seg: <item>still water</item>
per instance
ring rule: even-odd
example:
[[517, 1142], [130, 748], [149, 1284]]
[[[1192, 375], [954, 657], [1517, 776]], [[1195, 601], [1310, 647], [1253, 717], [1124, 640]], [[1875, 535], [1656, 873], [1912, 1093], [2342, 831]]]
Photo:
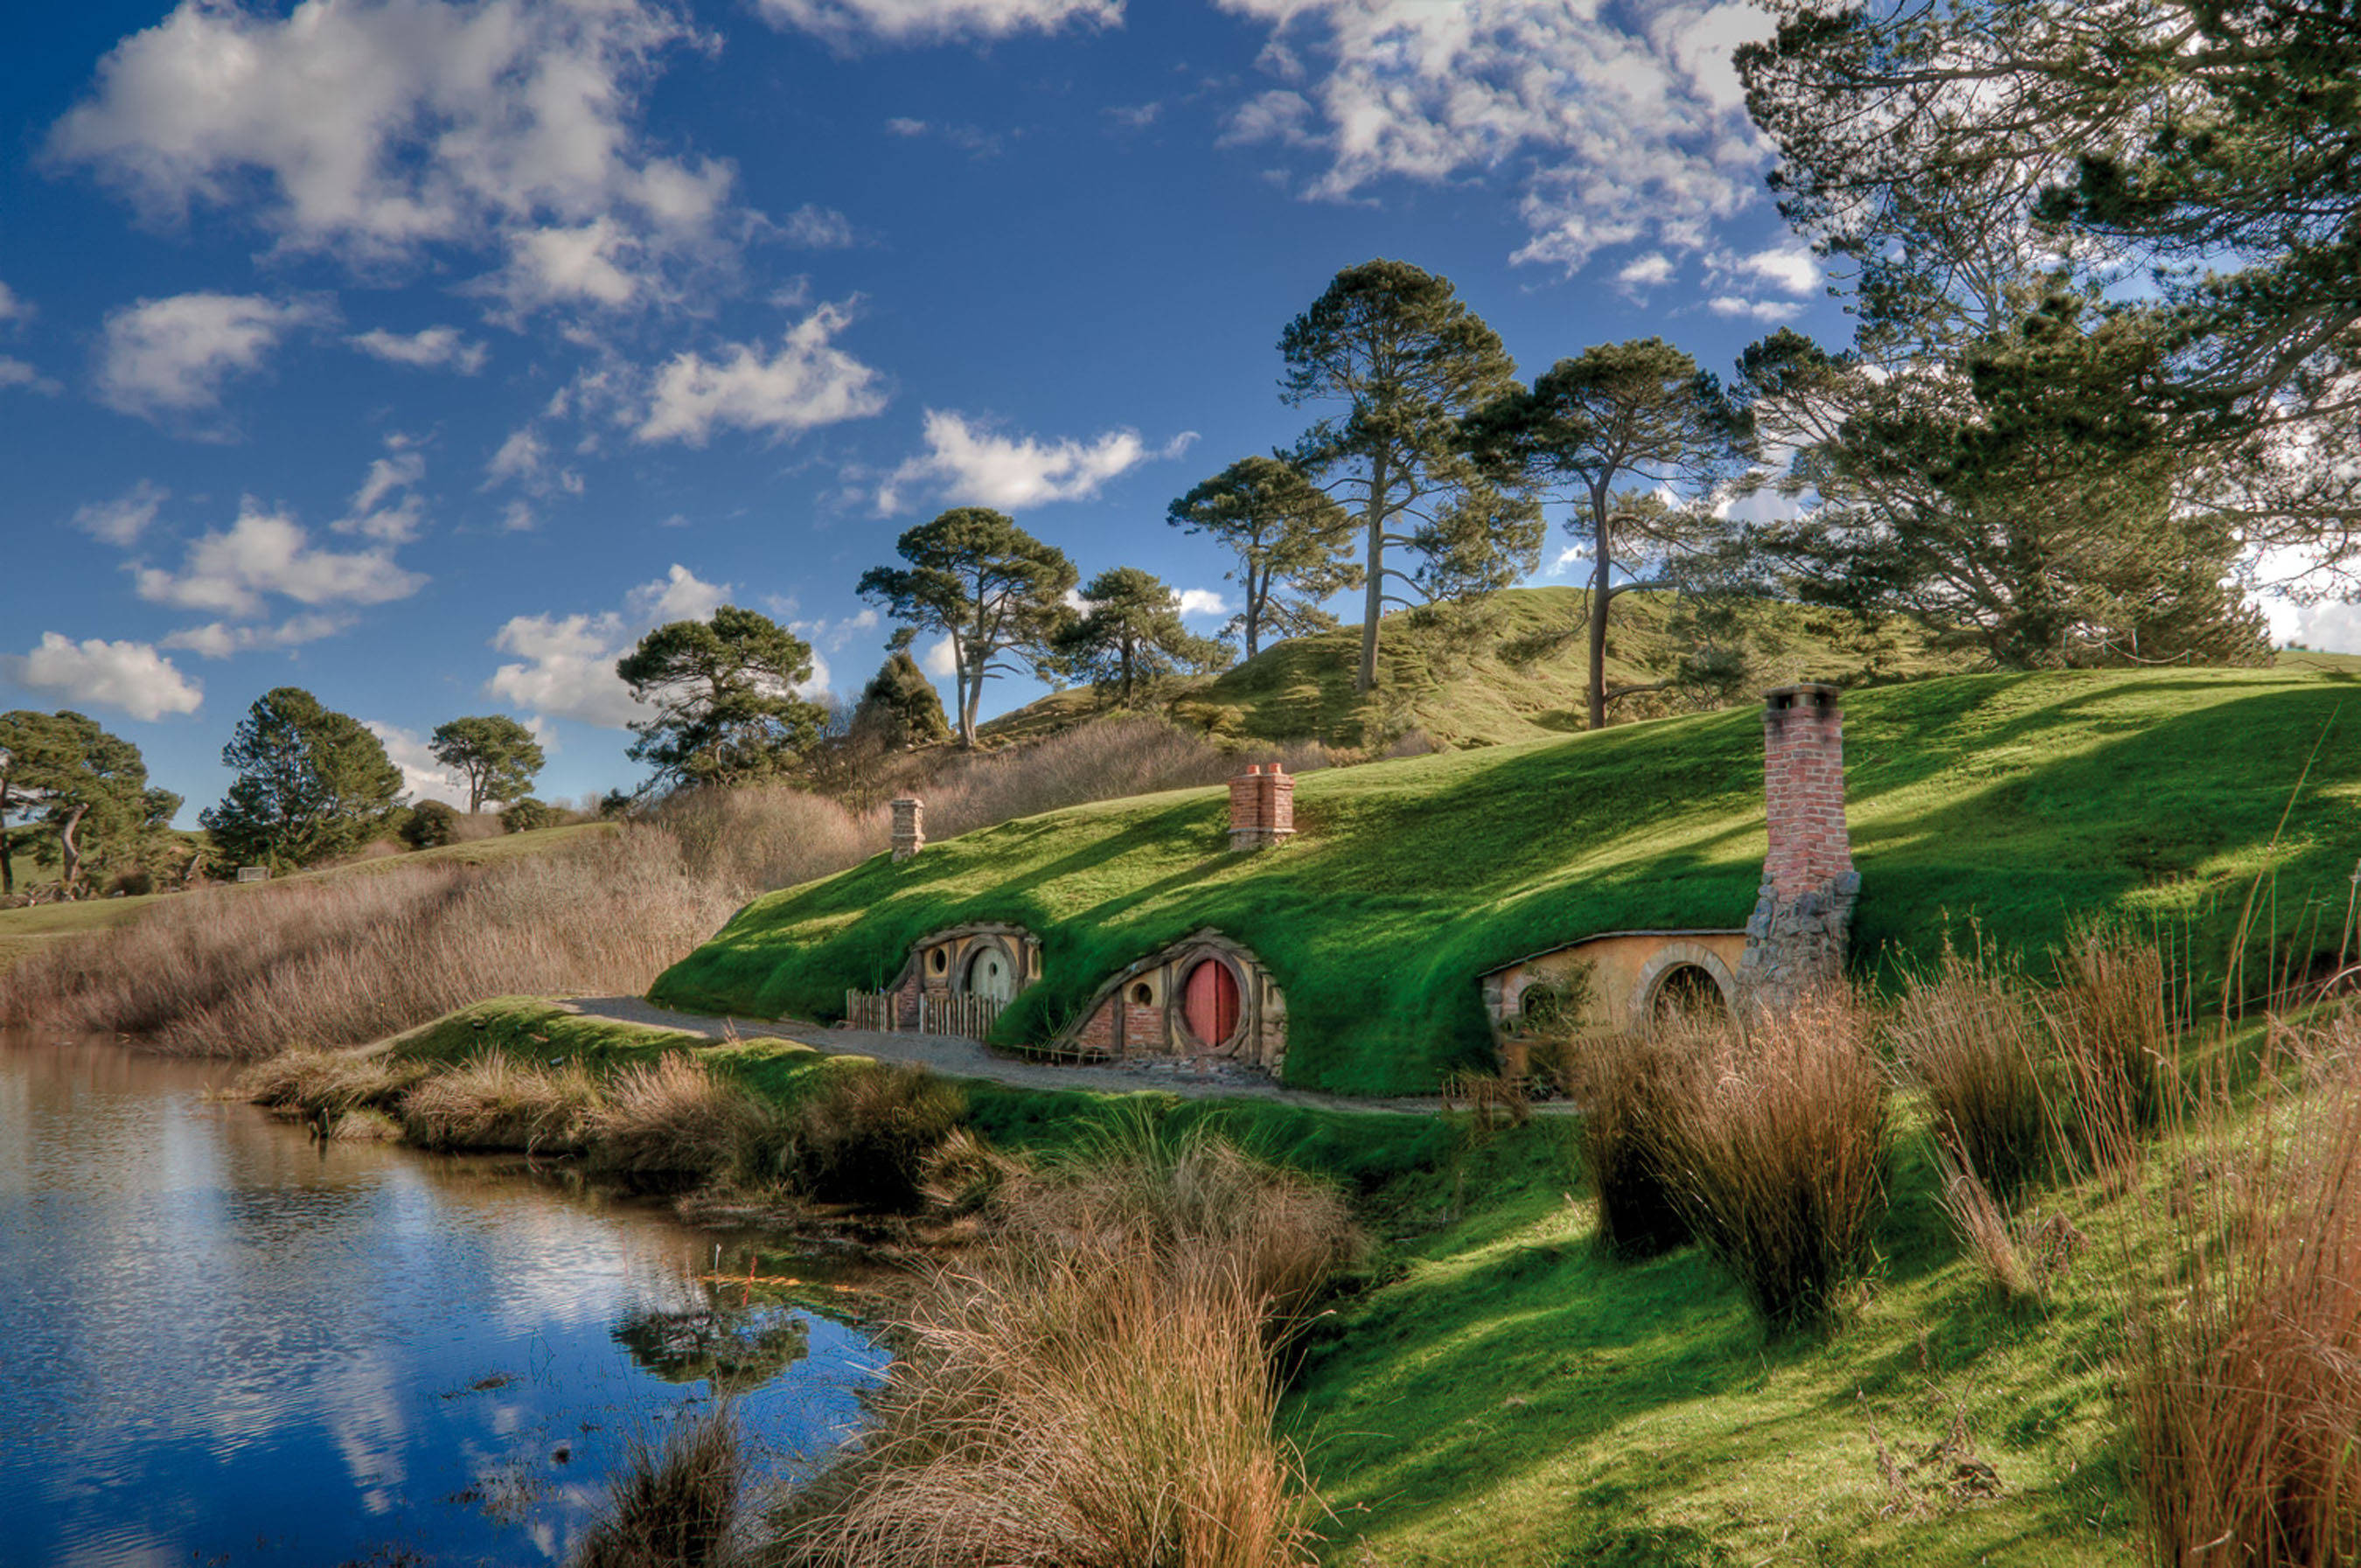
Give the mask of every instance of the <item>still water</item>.
[[205, 1097], [228, 1069], [148, 1058], [107, 1043], [62, 1044], [0, 1035], [0, 1564], [531, 1563], [563, 1560], [601, 1508], [608, 1476], [636, 1438], [660, 1440], [669, 1420], [723, 1387], [781, 1468], [809, 1463], [846, 1439], [887, 1356], [860, 1331], [797, 1308], [752, 1306], [710, 1276], [743, 1264], [748, 1238], [682, 1227], [662, 1210], [578, 1190], [511, 1160], [440, 1158], [379, 1144], [324, 1144], [246, 1105]]

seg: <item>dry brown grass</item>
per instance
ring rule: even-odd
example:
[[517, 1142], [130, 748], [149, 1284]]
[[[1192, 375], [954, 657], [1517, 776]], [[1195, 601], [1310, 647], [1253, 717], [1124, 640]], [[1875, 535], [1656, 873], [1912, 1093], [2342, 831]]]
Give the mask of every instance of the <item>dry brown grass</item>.
[[762, 1113], [752, 1097], [742, 1088], [716, 1076], [705, 1064], [686, 1051], [671, 1051], [652, 1064], [627, 1066], [606, 1080], [603, 1101], [591, 1117], [589, 1140], [593, 1165], [606, 1171], [642, 1179], [704, 1180], [720, 1175], [735, 1162], [747, 1126]]
[[937, 1080], [921, 1065], [847, 1062], [830, 1065], [819, 1085], [796, 1103], [784, 1122], [774, 1152], [755, 1157], [753, 1174], [785, 1180], [815, 1199], [882, 1210], [907, 1210], [919, 1204], [935, 1153], [964, 1121], [968, 1105], [962, 1091]]
[[630, 828], [563, 851], [472, 869], [437, 862], [363, 875], [182, 896], [88, 940], [48, 944], [0, 978], [0, 1021], [76, 1031], [135, 1033], [161, 1051], [252, 1058], [302, 1045], [348, 1045], [381, 1038], [490, 996], [510, 993], [636, 993], [714, 930], [735, 906], [735, 895], [692, 879], [670, 837], [647, 828]]
[[1597, 1245], [1610, 1255], [1634, 1259], [1662, 1254], [1693, 1240], [1692, 1231], [1667, 1179], [1665, 1120], [1668, 1099], [1703, 1093], [1696, 1077], [1706, 1050], [1718, 1043], [1718, 1036], [1700, 1038], [1695, 1029], [1675, 1027], [1650, 1033], [1607, 1036], [1586, 1041], [1569, 1069], [1569, 1090], [1584, 1112], [1579, 1151], [1598, 1204]]
[[989, 1205], [998, 1234], [978, 1267], [934, 1275], [902, 1324], [906, 1349], [873, 1404], [876, 1425], [859, 1449], [805, 1492], [781, 1518], [776, 1561], [801, 1568], [1038, 1565], [1042, 1568], [1291, 1568], [1311, 1563], [1311, 1502], [1297, 1457], [1271, 1431], [1277, 1395], [1268, 1347], [1352, 1244], [1342, 1201], [1315, 1183], [1258, 1163], [1212, 1139], [1106, 1150], [1003, 1181]]
[[661, 1448], [636, 1439], [630, 1462], [611, 1484], [608, 1513], [585, 1538], [571, 1559], [573, 1568], [708, 1568], [728, 1561], [746, 1482], [746, 1443], [733, 1414], [725, 1405], [677, 1420]]
[[1849, 1288], [1864, 1277], [1874, 1258], [1874, 1230], [1886, 1202], [1888, 1158], [1888, 1083], [1871, 1042], [1872, 1020], [1865, 1007], [1848, 992], [1830, 991], [1756, 1022], [1744, 1036], [1728, 1032], [1699, 1074], [1697, 1091], [1666, 1095], [1663, 1118], [1667, 1179], [1695, 1235], [1729, 1268], [1750, 1303], [1773, 1332], [1829, 1324], [1841, 1313]]
[[2340, 1568], [2361, 1562], [2361, 1081], [2346, 1057], [2305, 1096], [2268, 1080], [2259, 1106], [2235, 1115], [2224, 1094], [2205, 1108], [2204, 1157], [2187, 1159], [2170, 1188], [2150, 1255], [2172, 1259], [2174, 1277], [2156, 1279], [2151, 1297], [2134, 1305], [2125, 1391], [2153, 1557], [2159, 1564], [2236, 1563], [2266, 1568]]
[[602, 1109], [598, 1086], [577, 1063], [554, 1069], [522, 1064], [489, 1050], [423, 1080], [401, 1101], [401, 1116], [408, 1140], [435, 1149], [522, 1149], [529, 1152], [574, 1153], [586, 1148]]
[[399, 1060], [378, 1052], [296, 1050], [259, 1062], [243, 1071], [233, 1082], [233, 1092], [251, 1102], [289, 1113], [338, 1115], [364, 1108], [381, 1112], [397, 1107], [407, 1091], [423, 1079], [430, 1070], [424, 1065]]
[[2146, 1137], [2177, 1107], [2180, 1090], [2178, 1040], [2168, 989], [2168, 970], [2159, 948], [2118, 930], [2092, 927], [2078, 933], [2057, 956], [2059, 982], [2041, 996], [2041, 1010], [2065, 1069], [2076, 1133], [2084, 1156], [2115, 1190], [2129, 1187], [2143, 1165]]
[[1951, 1164], [2004, 1212], [2046, 1173], [2051, 1159], [2049, 1048], [2034, 1007], [2015, 975], [1989, 959], [1947, 952], [1932, 975], [1912, 975], [1894, 1006], [1890, 1025], [1898, 1064], [1927, 1092], [1937, 1138]]

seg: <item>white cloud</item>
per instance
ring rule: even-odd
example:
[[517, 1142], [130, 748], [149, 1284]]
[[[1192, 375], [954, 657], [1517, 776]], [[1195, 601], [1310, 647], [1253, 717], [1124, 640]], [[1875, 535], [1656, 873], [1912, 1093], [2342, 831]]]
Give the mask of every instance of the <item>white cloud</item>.
[[413, 802], [433, 798], [465, 811], [469, 799], [466, 780], [445, 771], [431, 751], [429, 740], [412, 730], [377, 720], [363, 720], [363, 727], [379, 740], [389, 758], [402, 773], [404, 791]]
[[789, 214], [782, 226], [784, 236], [792, 245], [813, 249], [831, 249], [851, 247], [858, 239], [850, 221], [842, 213], [807, 203]]
[[672, 620], [704, 619], [730, 598], [733, 586], [705, 583], [676, 563], [664, 576], [633, 587], [625, 595], [622, 609], [566, 616], [544, 614], [511, 618], [498, 631], [493, 645], [517, 661], [500, 664], [486, 685], [489, 693], [533, 714], [620, 729], [646, 715], [615, 671], [616, 663], [649, 629]]
[[135, 581], [140, 598], [182, 608], [207, 609], [239, 619], [259, 616], [267, 595], [279, 595], [313, 608], [336, 603], [376, 604], [405, 598], [416, 592], [429, 579], [396, 565], [390, 545], [346, 553], [313, 547], [302, 527], [290, 516], [264, 511], [248, 497], [227, 532], [209, 532], [190, 545], [178, 574], [149, 566], [137, 569]]
[[930, 128], [925, 120], [907, 116], [892, 116], [885, 121], [886, 129], [893, 135], [906, 138], [923, 136]]
[[923, 486], [949, 500], [1007, 509], [1094, 497], [1107, 482], [1146, 461], [1178, 458], [1196, 437], [1186, 432], [1159, 448], [1149, 448], [1134, 429], [1110, 430], [1087, 444], [1069, 437], [1048, 443], [1030, 436], [1013, 438], [994, 434], [954, 411], [928, 410], [923, 417], [928, 452], [900, 464], [878, 492], [877, 504], [882, 513], [899, 509], [906, 488]]
[[75, 527], [104, 543], [127, 548], [137, 542], [171, 492], [144, 478], [114, 500], [89, 503], [77, 510], [72, 520]]
[[0, 282], [0, 323], [27, 318], [32, 313], [32, 307], [24, 302], [4, 282]]
[[[1551, 0], [1218, 0], [1222, 9], [1269, 23], [1273, 38], [1306, 46], [1279, 49], [1270, 68], [1291, 80], [1308, 57], [1325, 73], [1299, 95], [1265, 93], [1234, 112], [1224, 138], [1316, 144], [1327, 161], [1304, 192], [1318, 199], [1359, 199], [1387, 178], [1435, 183], [1498, 173], [1515, 181], [1529, 237], [1512, 259], [1578, 271], [1601, 248], [1648, 241], [1671, 252], [1702, 247], [1713, 225], [1752, 202], [1767, 150], [1747, 118], [1730, 54], [1739, 42], [1770, 34], [1769, 13], [1743, 1], [1647, 0], [1630, 9]], [[1289, 97], [1317, 110], [1320, 125], [1312, 131]]]
[[168, 714], [194, 714], [202, 701], [202, 685], [185, 676], [150, 643], [88, 639], [78, 643], [57, 632], [44, 632], [38, 645], [25, 655], [0, 655], [0, 677], [24, 689], [52, 695], [72, 705], [113, 707], [140, 720], [153, 721]]
[[233, 375], [256, 371], [288, 331], [323, 317], [319, 307], [263, 298], [198, 292], [137, 302], [108, 314], [97, 376], [102, 400], [121, 411], [150, 419], [206, 410], [218, 404], [222, 384]]
[[1719, 270], [1758, 278], [1786, 293], [1797, 297], [1808, 297], [1819, 288], [1822, 276], [1819, 266], [1808, 248], [1798, 244], [1772, 247], [1747, 256], [1724, 258], [1719, 262]]
[[1661, 284], [1670, 280], [1675, 270], [1675, 264], [1661, 252], [1650, 252], [1628, 262], [1619, 269], [1616, 275], [1618, 282], [1632, 288], [1644, 288]]
[[1708, 309], [1714, 314], [1730, 318], [1744, 317], [1767, 323], [1788, 319], [1796, 314], [1801, 307], [1792, 301], [1759, 301], [1733, 295], [1720, 295], [1707, 301]]
[[774, 26], [795, 27], [844, 45], [863, 38], [904, 44], [960, 38], [997, 39], [1026, 29], [1053, 33], [1071, 23], [1104, 28], [1122, 24], [1125, 0], [757, 0], [758, 9]]
[[1218, 591], [1191, 588], [1181, 590], [1179, 595], [1179, 613], [1184, 616], [1221, 616], [1229, 613], [1225, 598]]
[[487, 464], [486, 488], [508, 481], [528, 480], [539, 475], [545, 466], [547, 455], [546, 444], [533, 426], [527, 425], [511, 432]]
[[692, 350], [678, 355], [659, 368], [645, 411], [633, 433], [642, 444], [675, 439], [702, 446], [717, 426], [788, 434], [827, 424], [875, 415], [888, 400], [879, 373], [833, 345], [832, 338], [851, 322], [847, 307], [823, 303], [788, 331], [776, 352], [765, 357], [759, 344], [733, 344], [729, 359], [709, 362]]
[[939, 679], [950, 679], [956, 674], [956, 652], [953, 641], [949, 635], [924, 649], [919, 659], [922, 670], [930, 676]]
[[1310, 139], [1304, 128], [1312, 113], [1312, 104], [1296, 92], [1285, 89], [1267, 91], [1239, 105], [1229, 116], [1217, 146], [1248, 145], [1274, 140], [1289, 145], [1309, 145]]
[[[689, 164], [648, 151], [635, 127], [643, 91], [670, 46], [719, 47], [670, 7], [652, 0], [302, 0], [285, 14], [211, 0], [184, 0], [159, 24], [124, 38], [100, 63], [91, 93], [51, 128], [45, 151], [52, 163], [90, 168], [156, 221], [182, 221], [193, 206], [250, 207], [284, 250], [332, 250], [371, 268], [442, 242], [468, 246], [618, 223], [637, 258], [708, 247], [734, 175], [727, 164]], [[516, 287], [559, 282], [528, 238]], [[611, 281], [582, 275], [573, 293], [549, 292], [535, 299], [591, 297]]]
[[43, 375], [32, 363], [5, 355], [0, 355], [0, 389], [21, 387], [45, 396], [54, 396], [63, 389], [59, 382]]
[[413, 334], [401, 334], [380, 328], [346, 338], [349, 345], [381, 360], [420, 368], [453, 368], [465, 375], [477, 374], [488, 360], [489, 349], [483, 343], [466, 340], [456, 327], [444, 325], [426, 328]]
[[238, 652], [291, 648], [336, 635], [354, 624], [350, 617], [305, 612], [275, 626], [234, 626], [220, 620], [174, 632], [163, 639], [162, 647], [190, 650], [205, 658], [221, 659]]
[[550, 225], [522, 230], [508, 236], [509, 261], [503, 271], [481, 285], [506, 302], [514, 315], [548, 306], [584, 303], [614, 309], [631, 304], [653, 280], [639, 270], [643, 249], [641, 240], [626, 226], [610, 216], [602, 215], [578, 226]]
[[424, 525], [423, 500], [414, 488], [423, 481], [425, 458], [401, 436], [388, 439], [389, 455], [373, 460], [358, 490], [353, 495], [346, 515], [331, 525], [335, 532], [357, 535], [390, 544], [407, 543], [415, 539]]

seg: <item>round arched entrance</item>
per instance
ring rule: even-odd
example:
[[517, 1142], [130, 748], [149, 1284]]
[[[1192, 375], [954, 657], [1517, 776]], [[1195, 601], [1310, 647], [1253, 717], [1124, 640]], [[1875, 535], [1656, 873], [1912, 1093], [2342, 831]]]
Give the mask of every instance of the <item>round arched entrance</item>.
[[962, 988], [968, 996], [1004, 1004], [1014, 997], [1016, 987], [1016, 978], [1014, 961], [1008, 952], [996, 943], [987, 941], [978, 947], [968, 960]]
[[1667, 967], [1656, 979], [1647, 1003], [1647, 1014], [1652, 1022], [1669, 1023], [1721, 1019], [1730, 1015], [1722, 988], [1714, 975], [1698, 963], [1677, 963]]
[[1199, 959], [1184, 976], [1181, 1003], [1181, 1019], [1189, 1043], [1200, 1050], [1213, 1051], [1228, 1046], [1238, 1030], [1241, 1015], [1241, 994], [1237, 978], [1231, 966], [1216, 956]]

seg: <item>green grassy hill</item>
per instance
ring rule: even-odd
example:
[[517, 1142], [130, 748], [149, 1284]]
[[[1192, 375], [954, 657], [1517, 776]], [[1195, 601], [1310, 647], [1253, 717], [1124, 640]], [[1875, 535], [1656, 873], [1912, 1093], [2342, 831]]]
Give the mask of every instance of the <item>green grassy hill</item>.
[[[1366, 697], [1353, 690], [1359, 656], [1359, 627], [1282, 641], [1219, 676], [1180, 679], [1167, 685], [1158, 703], [1175, 718], [1222, 737], [1268, 741], [1315, 739], [1337, 745], [1366, 746], [1416, 729], [1449, 747], [1510, 743], [1576, 732], [1586, 727], [1587, 678], [1587, 595], [1575, 587], [1507, 589], [1475, 606], [1389, 615], [1381, 625], [1378, 691]], [[1964, 669], [1974, 655], [1938, 649], [1925, 630], [1898, 620], [1872, 634], [1844, 617], [1767, 600], [1750, 608], [1745, 636], [1750, 656], [1763, 686], [1806, 678], [1908, 676]], [[1617, 599], [1610, 621], [1609, 679], [1614, 685], [1645, 685], [1663, 678], [1677, 649], [1670, 595], [1635, 592]], [[1033, 738], [1082, 722], [1103, 708], [1097, 693], [1080, 689], [1059, 692], [983, 725], [985, 736], [1008, 741]]]
[[[1609, 929], [1742, 924], [1753, 903], [1763, 849], [1760, 714], [1751, 708], [1621, 726], [1603, 732], [1305, 774], [1298, 785], [1299, 841], [1262, 855], [1226, 853], [1224, 792], [1196, 790], [1111, 802], [1017, 821], [943, 842], [899, 867], [886, 858], [757, 901], [653, 990], [667, 1004], [768, 1015], [839, 1016], [845, 990], [883, 985], [920, 935], [967, 919], [1016, 921], [1043, 936], [1049, 974], [1002, 1015], [1002, 1044], [1045, 1041], [1120, 967], [1202, 927], [1214, 926], [1259, 952], [1288, 992], [1290, 1082], [1347, 1094], [1419, 1091], [1489, 1050], [1475, 981], [1484, 970], [1533, 950]], [[1860, 962], [1928, 956], [1971, 929], [2036, 957], [2078, 919], [2106, 914], [2163, 923], [2197, 973], [2220, 977], [2249, 890], [2262, 875], [2257, 947], [2335, 950], [2361, 827], [2361, 684], [2345, 669], [1954, 675], [1850, 693], [1846, 701], [1851, 837], [1864, 884], [1854, 932]], [[2279, 823], [2310, 757], [2310, 779], [2281, 830]]]

